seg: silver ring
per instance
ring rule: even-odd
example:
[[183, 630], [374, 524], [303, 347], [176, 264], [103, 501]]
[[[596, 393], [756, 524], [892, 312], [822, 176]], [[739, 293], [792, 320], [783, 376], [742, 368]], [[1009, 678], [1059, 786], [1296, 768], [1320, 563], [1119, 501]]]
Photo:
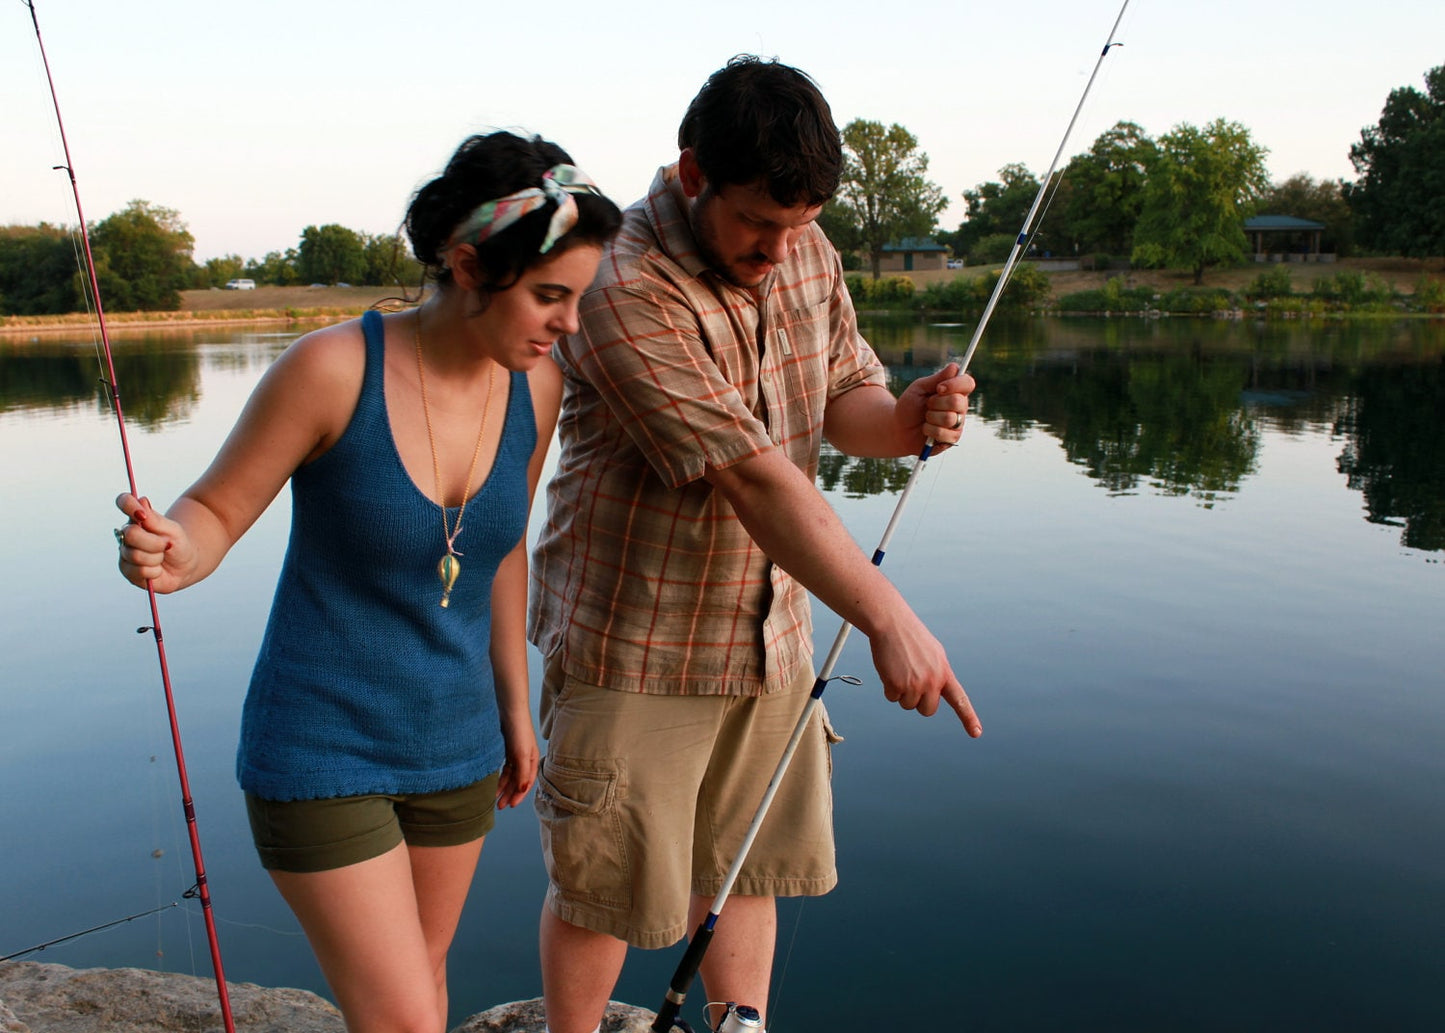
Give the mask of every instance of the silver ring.
[[121, 547], [125, 546], [124, 537], [123, 538], [125, 529], [124, 527], [113, 528], [113, 533], [117, 542]]
[[956, 418], [952, 429], [958, 430], [962, 428], [964, 423], [964, 418], [962, 414], [956, 414]]

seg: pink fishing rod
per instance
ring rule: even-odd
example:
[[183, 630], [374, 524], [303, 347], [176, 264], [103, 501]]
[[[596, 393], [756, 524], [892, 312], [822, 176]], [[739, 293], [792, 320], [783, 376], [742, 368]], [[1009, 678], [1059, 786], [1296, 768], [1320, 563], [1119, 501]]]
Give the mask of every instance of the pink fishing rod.
[[[156, 595], [150, 581], [146, 586], [151, 618], [150, 625], [137, 630], [151, 632], [156, 646], [185, 818], [195, 870], [196, 884], [185, 896], [196, 896], [201, 904], [221, 1011], [226, 1033], [236, 1033], [224, 971], [180, 732]], [[68, 175], [79, 223], [86, 272], [100, 332], [105, 370], [105, 382], [116, 419], [129, 488], [132, 495], [140, 499], [116, 378], [113, 355], [102, 305], [97, 275], [78, 187], [53, 78], [42, 38], [33, 0], [24, 0], [31, 16], [56, 116], [65, 164], [55, 168], [64, 170]]]

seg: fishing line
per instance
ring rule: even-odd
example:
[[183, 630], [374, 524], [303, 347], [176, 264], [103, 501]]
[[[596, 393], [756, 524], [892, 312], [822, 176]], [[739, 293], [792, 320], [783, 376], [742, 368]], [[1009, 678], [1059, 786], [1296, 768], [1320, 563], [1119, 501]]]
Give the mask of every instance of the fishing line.
[[149, 910], [117, 919], [47, 941], [4, 956], [0, 956], [0, 962], [5, 962], [34, 953], [43, 951], [50, 947], [70, 941], [178, 907], [180, 902], [173, 901], [169, 904], [160, 906]]
[[[664, 1033], [676, 1027], [691, 1033], [691, 1028], [679, 1014], [710, 943], [717, 922], [807, 726], [830, 680], [859, 685], [858, 678], [831, 674], [853, 627], [846, 620], [841, 626], [816, 680], [735, 858], [707, 914], [697, 928], [672, 977], [663, 1002], [651, 1027], [652, 1033]], [[1103, 62], [1116, 45], [1114, 38], [1130, 0], [1124, 1], [1066, 129], [963, 356], [958, 361], [960, 375], [967, 370], [989, 320], [1025, 246], [1060, 159]], [[870, 562], [880, 567], [911, 493], [934, 447], [934, 439], [928, 436]]]
[[[234, 1033], [235, 1028], [224, 973], [184, 754], [155, 590], [148, 581], [146, 587], [150, 613], [150, 624], [137, 629], [138, 633], [150, 632], [155, 644], [170, 727], [172, 744], [195, 872], [195, 884], [186, 896], [194, 894], [201, 902], [220, 1008], [227, 1033]], [[103, 378], [114, 411], [130, 493], [139, 498], [115, 369], [100, 293], [96, 269], [58, 98], [43, 41], [33, 0], [23, 0], [29, 10], [53, 105], [65, 163], [56, 168], [66, 173], [71, 185], [85, 260], [85, 268], [94, 302], [94, 315], [104, 352]]]
[[776, 1022], [777, 1016], [781, 1013], [782, 993], [801, 926], [801, 919], [808, 898], [800, 897], [787, 950], [783, 956], [783, 964], [777, 980], [777, 990], [773, 993], [769, 1011], [770, 1020]]

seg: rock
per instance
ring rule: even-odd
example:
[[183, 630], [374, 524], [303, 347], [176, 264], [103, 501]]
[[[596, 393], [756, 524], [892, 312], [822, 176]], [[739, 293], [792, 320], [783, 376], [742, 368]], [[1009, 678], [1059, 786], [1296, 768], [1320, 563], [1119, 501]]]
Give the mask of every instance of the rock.
[[[54, 964], [19, 962], [0, 965], [0, 999], [21, 1022], [37, 1033], [192, 1033], [224, 1029], [213, 979], [139, 969], [76, 969]], [[264, 988], [250, 983], [227, 983], [235, 1026], [253, 1033], [346, 1033], [339, 1011], [323, 998], [304, 990]]]
[[22, 1023], [4, 1003], [0, 1000], [0, 1033], [31, 1033], [29, 1027]]
[[[213, 979], [139, 969], [73, 969], [66, 966], [31, 962], [0, 963], [0, 1033], [215, 1033], [224, 1029]], [[341, 1014], [331, 1003], [309, 991], [286, 988], [269, 988], [247, 983], [227, 983], [235, 1027], [248, 1033], [346, 1033]], [[463, 1021], [451, 1033], [541, 1033], [545, 1029], [540, 998], [500, 1005]], [[612, 1001], [602, 1026], [604, 1033], [647, 1033], [655, 1013]]]
[[[544, 1033], [545, 1027], [543, 1007], [540, 997], [529, 1000], [500, 1005], [473, 1016], [454, 1028], [450, 1033]], [[648, 1033], [656, 1013], [634, 1006], [610, 1001], [601, 1026], [602, 1033]]]

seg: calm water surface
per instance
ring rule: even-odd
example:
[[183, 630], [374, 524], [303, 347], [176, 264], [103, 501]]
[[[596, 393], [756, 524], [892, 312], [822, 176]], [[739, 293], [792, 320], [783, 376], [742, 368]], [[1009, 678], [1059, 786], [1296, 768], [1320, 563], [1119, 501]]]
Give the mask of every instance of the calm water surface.
[[[782, 905], [774, 1031], [925, 1029], [997, 1030], [1436, 1030], [1441, 1024], [1438, 981], [1445, 964], [1445, 764], [1439, 744], [1445, 729], [1445, 325], [1255, 326], [1232, 322], [1048, 321], [993, 325], [973, 367], [981, 383], [965, 446], [928, 464], [884, 568], [945, 642], [985, 721], [985, 737], [969, 742], [951, 718], [921, 719], [885, 704], [858, 635], [838, 667], [864, 684], [832, 686], [825, 699], [845, 742], [834, 751], [841, 885], [830, 897]], [[193, 882], [152, 641], [143, 596], [115, 575], [112, 497], [125, 486], [115, 426], [96, 389], [97, 364], [88, 342], [0, 340], [0, 458], [8, 491], [0, 560], [10, 582], [0, 623], [1, 955], [178, 900]], [[228, 978], [325, 991], [304, 939], [254, 858], [232, 766], [240, 704], [278, 569], [289, 515], [284, 494], [209, 582], [160, 603]], [[210, 332], [120, 339], [118, 368], [141, 488], [159, 503], [174, 497], [208, 461], [286, 335]], [[498, 1002], [538, 995], [535, 924], [544, 883], [534, 819], [529, 808], [500, 815], [452, 953], [453, 1022]], [[198, 907], [182, 905], [27, 957], [66, 964], [210, 973]], [[908, 465], [826, 458], [826, 492], [866, 551], [879, 541]], [[877, 322], [868, 332], [902, 383], [963, 349], [970, 328]], [[655, 1008], [681, 951], [632, 954], [616, 997]], [[819, 651], [834, 638], [837, 619], [818, 611]]]

